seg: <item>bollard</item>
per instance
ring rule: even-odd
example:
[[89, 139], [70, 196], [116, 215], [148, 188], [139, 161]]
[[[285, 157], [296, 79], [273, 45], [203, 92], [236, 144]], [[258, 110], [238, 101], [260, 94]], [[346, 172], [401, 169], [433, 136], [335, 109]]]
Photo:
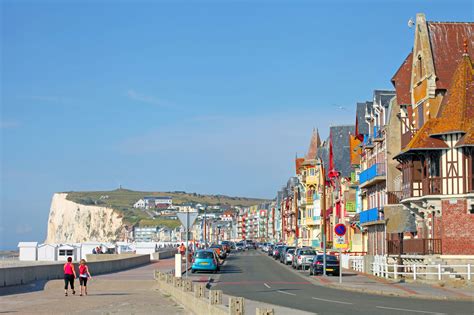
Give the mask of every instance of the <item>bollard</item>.
[[196, 298], [200, 298], [205, 297], [205, 288], [204, 284], [195, 284], [194, 289], [194, 295]]
[[222, 290], [210, 290], [209, 293], [209, 301], [211, 305], [222, 304]]
[[173, 275], [169, 274], [167, 274], [166, 277], [166, 283], [171, 284], [173, 283]]
[[244, 298], [240, 297], [233, 297], [229, 298], [229, 306], [230, 304], [229, 313], [231, 315], [243, 315], [244, 313]]
[[180, 288], [178, 287], [182, 287], [182, 279], [180, 278], [174, 277], [173, 280], [173, 284], [174, 286]]
[[192, 292], [193, 290], [193, 285], [192, 280], [184, 280], [183, 282], [182, 280], [182, 285], [183, 291], [188, 292]]
[[274, 309], [268, 308], [256, 308], [256, 315], [274, 315]]

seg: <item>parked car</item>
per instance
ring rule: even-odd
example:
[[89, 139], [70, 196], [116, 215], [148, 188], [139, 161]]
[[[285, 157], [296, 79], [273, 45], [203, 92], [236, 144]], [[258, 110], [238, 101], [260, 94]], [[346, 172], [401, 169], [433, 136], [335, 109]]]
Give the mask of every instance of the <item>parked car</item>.
[[193, 257], [192, 261], [191, 272], [194, 273], [197, 271], [211, 271], [216, 273], [220, 270], [219, 261], [216, 252], [213, 250], [205, 249], [207, 250], [198, 250]]
[[317, 252], [313, 249], [302, 249], [298, 254], [296, 257], [295, 266], [296, 264], [296, 269], [304, 269], [309, 268], [313, 259], [317, 254]]
[[282, 250], [284, 246], [283, 245], [279, 245], [275, 247], [273, 251], [273, 255], [272, 255], [275, 260], [280, 258], [280, 255]]
[[237, 242], [235, 246], [236, 246], [236, 250], [238, 251], [242, 251], [246, 249], [244, 242]]
[[282, 251], [279, 259], [281, 263], [285, 263], [286, 265], [286, 252], [290, 249], [295, 249], [295, 247], [293, 246], [284, 246], [282, 249]]
[[[338, 275], [340, 266], [337, 256], [331, 255], [326, 255], [326, 274]], [[323, 274], [323, 255], [318, 255], [316, 256], [315, 256], [312, 263], [311, 262], [310, 271], [310, 275], [314, 275]]]
[[246, 244], [247, 249], [257, 249], [257, 247], [256, 243], [252, 240], [248, 240], [247, 239]]
[[270, 244], [269, 246], [268, 244], [267, 255], [269, 256], [273, 256], [274, 245]]
[[285, 264], [288, 265], [292, 263], [293, 257], [295, 252], [295, 248], [289, 248], [286, 252]]
[[297, 257], [300, 253], [303, 250], [308, 249], [312, 249], [311, 247], [303, 246], [305, 247], [296, 248], [295, 253], [293, 256], [293, 259], [291, 264], [294, 269], [296, 269], [296, 263]]

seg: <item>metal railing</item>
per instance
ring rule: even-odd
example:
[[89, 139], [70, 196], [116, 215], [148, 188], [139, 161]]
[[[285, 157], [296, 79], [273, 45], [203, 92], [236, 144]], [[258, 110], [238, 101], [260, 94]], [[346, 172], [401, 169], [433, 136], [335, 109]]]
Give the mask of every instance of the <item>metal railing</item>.
[[359, 174], [359, 182], [361, 185], [368, 181], [369, 181], [378, 176], [384, 176], [385, 174], [385, 163], [376, 163], [371, 166]]
[[[403, 265], [374, 262], [372, 264], [372, 274], [381, 277], [397, 279], [401, 276], [410, 277], [416, 280], [422, 276], [426, 279], [429, 276], [435, 276], [440, 282], [443, 278], [443, 276], [447, 277], [459, 275], [460, 276], [466, 276], [467, 280], [472, 280], [473, 271], [471, 264], [461, 265], [423, 264], [403, 264]], [[454, 268], [466, 270], [464, 272], [454, 271]]]

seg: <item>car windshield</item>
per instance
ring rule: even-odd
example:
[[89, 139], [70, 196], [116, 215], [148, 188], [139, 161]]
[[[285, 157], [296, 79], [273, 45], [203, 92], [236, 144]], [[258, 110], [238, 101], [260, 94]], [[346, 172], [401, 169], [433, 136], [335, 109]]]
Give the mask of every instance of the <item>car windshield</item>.
[[301, 253], [301, 255], [316, 255], [316, 251], [314, 250], [302, 250]]
[[293, 254], [295, 250], [293, 249], [289, 249], [287, 252], [291, 254]]
[[243, 246], [243, 243], [241, 242], [236, 243], [237, 246]]
[[196, 258], [208, 259], [212, 259], [213, 257], [213, 253], [208, 251], [200, 251], [196, 253]]

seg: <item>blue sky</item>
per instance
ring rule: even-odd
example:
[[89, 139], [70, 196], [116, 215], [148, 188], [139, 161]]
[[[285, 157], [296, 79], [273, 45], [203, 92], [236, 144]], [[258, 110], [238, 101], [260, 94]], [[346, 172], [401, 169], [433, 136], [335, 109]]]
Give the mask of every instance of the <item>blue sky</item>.
[[375, 88], [391, 88], [390, 79], [413, 46], [413, 29], [407, 28], [407, 20], [424, 11], [428, 20], [449, 21], [473, 21], [472, 1], [382, 1], [290, 1], [157, 1], [153, 2], [31, 1], [1, 1], [1, 179], [0, 248], [14, 248], [19, 240], [44, 241], [51, 198], [54, 191], [111, 190], [121, 185], [129, 189], [167, 191], [173, 190], [271, 198], [293, 173], [295, 153], [305, 154], [313, 126], [317, 127], [326, 138], [329, 125], [354, 123], [354, 103], [370, 99]]

